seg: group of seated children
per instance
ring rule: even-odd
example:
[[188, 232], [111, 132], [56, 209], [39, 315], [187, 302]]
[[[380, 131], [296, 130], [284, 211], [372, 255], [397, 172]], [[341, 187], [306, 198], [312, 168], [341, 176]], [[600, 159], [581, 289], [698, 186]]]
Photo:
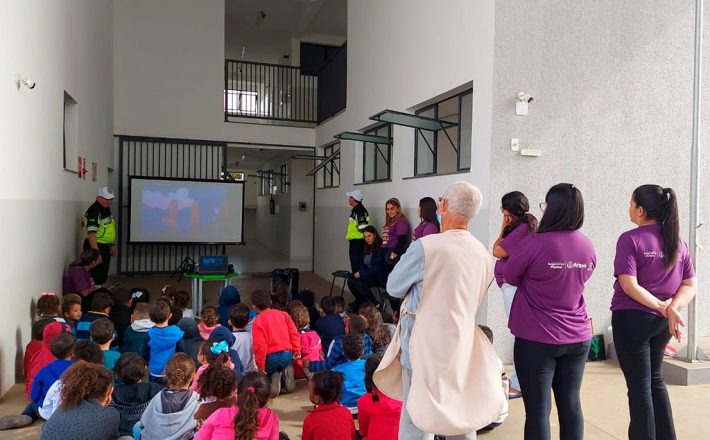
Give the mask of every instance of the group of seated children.
[[221, 293], [218, 307], [204, 307], [197, 321], [189, 308], [189, 294], [166, 285], [162, 297], [149, 304], [130, 291], [98, 292], [93, 296], [90, 310], [81, 311], [82, 297], [69, 293], [61, 299], [52, 294], [44, 294], [37, 303], [38, 317], [32, 327], [32, 339], [25, 351], [26, 394], [30, 401], [22, 415], [0, 418], [0, 430], [25, 426], [40, 418], [45, 420], [41, 439], [95, 438], [178, 439], [271, 439], [288, 438], [279, 431], [279, 418], [268, 406], [269, 401], [296, 388], [296, 379], [308, 378], [309, 401], [315, 405], [303, 422], [303, 439], [356, 439], [355, 420], [359, 423], [358, 439], [397, 439], [401, 404], [378, 391], [371, 379], [393, 334], [394, 325], [385, 323], [377, 307], [365, 303], [356, 315], [345, 315], [343, 299], [325, 297], [316, 308], [313, 291], [302, 291], [294, 301], [282, 295], [283, 286], [276, 286], [274, 295], [258, 289], [251, 294], [251, 308], [242, 303], [238, 291], [231, 285]]

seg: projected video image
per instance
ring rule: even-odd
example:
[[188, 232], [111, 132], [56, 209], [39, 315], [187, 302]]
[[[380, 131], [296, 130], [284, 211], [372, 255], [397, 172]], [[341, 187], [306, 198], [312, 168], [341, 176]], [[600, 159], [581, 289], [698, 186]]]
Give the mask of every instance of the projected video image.
[[242, 185], [200, 182], [156, 181], [133, 181], [132, 195], [131, 232], [131, 241], [188, 242], [209, 242], [213, 243], [241, 241], [242, 202]]

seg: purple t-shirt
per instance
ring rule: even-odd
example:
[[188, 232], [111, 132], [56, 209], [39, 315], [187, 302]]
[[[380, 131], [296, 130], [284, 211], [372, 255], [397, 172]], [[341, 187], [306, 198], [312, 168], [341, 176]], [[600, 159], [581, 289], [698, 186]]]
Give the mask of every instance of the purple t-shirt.
[[515, 336], [528, 340], [542, 343], [559, 345], [582, 342], [591, 339], [592, 334], [583, 294], [585, 282], [590, 278], [596, 266], [596, 253], [591, 240], [579, 231], [554, 231], [530, 235], [508, 259], [504, 269], [504, 277], [507, 283], [518, 286], [512, 306], [508, 327]]
[[680, 286], [683, 280], [695, 277], [695, 272], [687, 244], [681, 240], [678, 250], [678, 258], [674, 267], [669, 271], [665, 264], [661, 231], [661, 225], [654, 224], [638, 227], [622, 234], [617, 241], [616, 254], [614, 264], [614, 274], [617, 279], [614, 285], [614, 294], [611, 304], [611, 311], [626, 310], [639, 310], [661, 316], [660, 313], [639, 303], [624, 292], [618, 280], [618, 275], [628, 275], [635, 276], [639, 284], [660, 300], [664, 301], [673, 297]]
[[438, 233], [440, 232], [440, 230], [436, 223], [432, 222], [423, 221], [414, 229], [414, 236], [417, 240], [425, 236]]
[[397, 237], [404, 236], [409, 236], [411, 233], [411, 228], [405, 216], [401, 216], [393, 225], [383, 227], [382, 239], [383, 241], [382, 248], [389, 249], [394, 249], [397, 245]]
[[[518, 248], [523, 240], [528, 237], [528, 223], [521, 223], [512, 230], [498, 245], [510, 255]], [[494, 272], [497, 284], [501, 288], [505, 280], [503, 274], [506, 263], [509, 257], [505, 257], [497, 260], [494, 267]]]
[[89, 272], [85, 270], [82, 266], [72, 266], [66, 270], [63, 277], [62, 290], [62, 294], [74, 293], [78, 293], [81, 291], [91, 287], [94, 285], [93, 281]]

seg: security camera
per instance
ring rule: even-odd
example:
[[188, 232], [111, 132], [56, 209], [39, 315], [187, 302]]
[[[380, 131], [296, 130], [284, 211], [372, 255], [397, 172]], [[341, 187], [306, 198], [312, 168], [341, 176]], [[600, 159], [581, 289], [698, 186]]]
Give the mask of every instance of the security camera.
[[23, 83], [26, 86], [30, 89], [34, 89], [36, 86], [36, 82], [32, 80], [28, 79], [24, 79]]
[[520, 102], [528, 102], [526, 103], [532, 102], [534, 98], [530, 95], [524, 92], [518, 92], [517, 97], [517, 101]]
[[26, 86], [29, 89], [34, 89], [36, 86], [36, 82], [28, 78], [22, 77], [20, 74], [16, 75], [15, 80], [16, 86], [18, 90], [20, 89], [22, 85]]

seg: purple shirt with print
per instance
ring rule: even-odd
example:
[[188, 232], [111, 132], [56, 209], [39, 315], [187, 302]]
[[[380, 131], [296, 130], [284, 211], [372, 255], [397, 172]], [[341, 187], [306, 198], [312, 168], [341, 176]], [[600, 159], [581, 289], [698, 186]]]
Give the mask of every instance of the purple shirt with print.
[[93, 286], [93, 282], [90, 273], [81, 266], [72, 266], [67, 269], [64, 274], [62, 286], [62, 294], [74, 293], [78, 293]]
[[592, 334], [583, 294], [585, 282], [590, 278], [596, 266], [596, 254], [591, 240], [579, 231], [554, 231], [530, 235], [509, 258], [504, 269], [504, 277], [507, 283], [518, 287], [513, 303], [508, 325], [512, 333], [517, 337], [536, 342], [559, 345], [583, 342], [591, 339]]
[[414, 236], [417, 240], [427, 235], [436, 234], [440, 232], [438, 225], [433, 222], [423, 221], [414, 229]]
[[[512, 255], [524, 239], [528, 237], [528, 223], [521, 223], [512, 230], [498, 245], [509, 255]], [[497, 260], [494, 267], [494, 272], [497, 284], [501, 288], [504, 282], [504, 268], [509, 257], [505, 257]]]
[[619, 275], [630, 275], [636, 277], [639, 285], [647, 290], [654, 296], [663, 301], [673, 297], [680, 286], [683, 280], [695, 277], [695, 272], [687, 244], [681, 240], [679, 245], [677, 262], [669, 271], [665, 264], [663, 249], [663, 241], [661, 233], [661, 225], [654, 224], [642, 226], [624, 233], [618, 238], [614, 266], [614, 274], [617, 279], [614, 285], [614, 294], [611, 304], [611, 311], [626, 310], [639, 310], [661, 316], [660, 312], [649, 308], [639, 303], [624, 292], [618, 280]]
[[402, 236], [409, 236], [411, 233], [411, 228], [405, 216], [400, 216], [400, 218], [392, 225], [384, 227], [382, 237], [383, 241], [382, 248], [389, 249], [394, 249], [397, 244], [397, 237]]

